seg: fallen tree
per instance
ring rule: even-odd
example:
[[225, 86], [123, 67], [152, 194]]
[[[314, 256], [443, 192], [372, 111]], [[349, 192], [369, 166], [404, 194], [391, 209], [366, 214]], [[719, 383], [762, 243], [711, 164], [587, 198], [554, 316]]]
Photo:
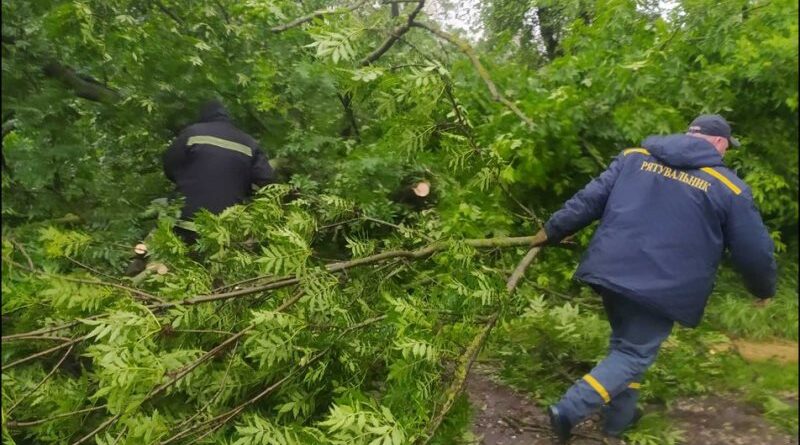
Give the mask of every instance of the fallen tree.
[[[230, 363], [243, 360], [247, 362], [263, 353], [252, 344], [272, 345], [264, 359], [276, 365], [260, 369], [269, 383], [253, 393], [239, 399], [223, 397], [225, 384], [221, 384], [212, 400], [198, 400], [195, 409], [175, 418], [172, 426], [159, 440], [162, 444], [209, 440], [245, 416], [248, 422], [262, 400], [278, 401], [289, 396], [317, 365], [337, 367], [343, 351], [369, 337], [375, 352], [402, 367], [420, 368], [421, 374], [408, 374], [409, 384], [423, 376], [430, 383], [420, 396], [428, 400], [444, 398], [440, 410], [417, 414], [430, 422], [423, 432], [403, 432], [404, 437], [427, 442], [455, 402], [474, 359], [506, 307], [501, 298], [469, 309], [449, 310], [434, 301], [413, 308], [415, 298], [399, 296], [384, 300], [377, 296], [400, 291], [408, 278], [401, 278], [402, 269], [434, 257], [469, 251], [479, 260], [478, 250], [530, 247], [534, 237], [499, 237], [432, 242], [419, 248], [395, 249], [320, 265], [305, 264], [301, 269], [313, 269], [286, 275], [267, 274], [236, 282], [231, 290], [174, 299], [153, 289], [139, 289], [84, 274], [79, 277], [46, 272], [33, 260], [20, 262], [7, 255], [3, 263], [16, 275], [73, 285], [126, 297], [130, 312], [113, 303], [109, 310], [92, 313], [64, 323], [21, 332], [4, 332], [3, 343], [16, 348], [47, 338], [60, 342], [56, 346], [24, 356], [8, 355], [3, 365], [3, 373], [37, 368], [36, 363], [61, 350], [60, 360], [35, 388], [14, 398], [14, 407], [23, 407], [35, 392], [67, 377], [57, 369], [77, 354], [89, 354], [102, 370], [104, 361], [121, 359], [111, 357], [149, 345], [141, 351], [156, 361], [188, 349], [169, 347], [175, 337], [210, 345], [192, 350], [190, 359], [177, 366], [155, 365], [163, 370], [149, 377], [152, 386], [125, 395], [125, 409], [121, 409], [121, 400], [109, 397], [104, 409], [76, 405], [68, 412], [53, 411], [38, 418], [14, 418], [5, 420], [6, 428], [25, 430], [45, 427], [53, 422], [68, 422], [71, 416], [91, 416], [74, 445], [89, 442], [110, 432], [118, 437], [129, 434], [128, 419], [150, 413], [179, 394], [192, 398], [184, 381], [194, 381], [226, 365], [225, 376], [231, 375]], [[481, 326], [460, 357], [452, 360], [446, 351], [465, 338], [444, 339], [430, 330], [435, 319], [473, 331], [476, 322]], [[203, 307], [217, 307], [210, 312], [224, 313], [228, 329], [219, 329], [223, 325], [192, 324], [181, 334], [180, 316]], [[377, 376], [383, 373], [372, 359], [356, 368], [360, 374]], [[158, 280], [181, 274], [180, 267], [171, 266], [166, 276], [155, 274], [142, 284], [157, 285]], [[439, 382], [445, 367], [456, 366], [455, 378], [446, 386]], [[325, 430], [324, 423], [297, 426], [299, 435]], [[388, 267], [396, 268], [380, 283], [367, 277]], [[493, 293], [486, 277], [458, 292], [468, 292], [471, 286]], [[327, 334], [312, 327], [326, 319], [333, 330]], [[335, 381], [334, 374], [317, 376], [323, 388]], [[384, 222], [398, 235], [410, 229]], [[352, 305], [359, 300], [369, 305], [353, 313]], [[302, 337], [304, 346], [297, 350], [289, 346]], [[165, 248], [157, 243], [147, 246], [157, 253]], [[18, 245], [15, 254], [27, 256], [25, 247]], [[327, 299], [328, 309], [316, 308], [321, 299]], [[361, 297], [344, 296], [361, 287]], [[408, 322], [420, 331], [410, 336]], [[254, 212], [260, 204], [254, 204], [246, 212]], [[98, 377], [97, 384], [103, 385], [104, 378]], [[365, 321], [355, 321], [356, 313]], [[514, 273], [516, 284], [521, 272]], [[360, 385], [349, 389], [360, 392]], [[126, 337], [135, 343], [121, 342]]]

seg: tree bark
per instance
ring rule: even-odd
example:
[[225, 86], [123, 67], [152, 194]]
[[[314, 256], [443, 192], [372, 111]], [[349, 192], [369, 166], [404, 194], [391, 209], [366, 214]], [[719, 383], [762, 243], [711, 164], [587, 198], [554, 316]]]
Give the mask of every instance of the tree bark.
[[560, 54], [559, 47], [558, 31], [556, 21], [556, 15], [552, 9], [547, 7], [539, 7], [536, 11], [541, 35], [546, 51], [546, 55], [549, 60], [552, 60]]
[[63, 84], [74, 91], [77, 96], [92, 101], [111, 104], [122, 98], [118, 92], [93, 79], [79, 75], [75, 70], [56, 61], [49, 61], [43, 68], [44, 74], [59, 81]]

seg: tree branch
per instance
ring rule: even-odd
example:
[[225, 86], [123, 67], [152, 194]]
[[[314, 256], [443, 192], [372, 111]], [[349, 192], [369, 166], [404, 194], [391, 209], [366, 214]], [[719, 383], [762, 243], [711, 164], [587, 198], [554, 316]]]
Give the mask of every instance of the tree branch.
[[[151, 310], [161, 310], [181, 306], [188, 306], [215, 301], [222, 301], [254, 294], [298, 284], [300, 279], [296, 276], [287, 276], [272, 280], [260, 285], [228, 292], [190, 297], [180, 301], [151, 304], [145, 307]], [[348, 261], [342, 261], [326, 265], [327, 272], [335, 273], [358, 267], [366, 266], [397, 258], [418, 259], [425, 258], [437, 252], [445, 250], [449, 247], [449, 243], [440, 241], [416, 250], [395, 250]], [[539, 246], [533, 244], [535, 236], [525, 237], [504, 237], [480, 239], [466, 239], [460, 241], [470, 247], [479, 248], [501, 248], [526, 246], [535, 247]], [[30, 337], [32, 335], [39, 335], [64, 329], [80, 324], [79, 319], [59, 326], [22, 333], [3, 336], [1, 341], [5, 342], [15, 339]], [[98, 314], [83, 319], [96, 320], [108, 314]], [[263, 279], [266, 277], [255, 277], [253, 281]]]
[[55, 420], [62, 418], [84, 413], [97, 411], [106, 408], [106, 405], [100, 405], [102, 406], [93, 407], [75, 411], [52, 416], [48, 418], [32, 421], [15, 421], [11, 420], [6, 423], [7, 428], [20, 428], [36, 426]]
[[[238, 344], [239, 339], [249, 332], [255, 325], [251, 324], [240, 331], [232, 335], [194, 361], [188, 364], [176, 372], [164, 383], [152, 389], [139, 403], [141, 404], [160, 394], [196, 369], [196, 368], [220, 353], [233, 343]], [[94, 430], [71, 445], [78, 445], [90, 439], [100, 432], [109, 427], [119, 419], [123, 413], [119, 413], [99, 426]], [[303, 291], [299, 291], [274, 310], [277, 312], [282, 312], [296, 303], [303, 295]]]
[[278, 33], [294, 28], [320, 17], [331, 14], [340, 14], [353, 11], [359, 8], [367, 2], [367, 0], [362, 0], [346, 8], [337, 8], [331, 7], [317, 10], [308, 15], [297, 18], [287, 23], [275, 26], [269, 29], [272, 33]]
[[[285, 376], [246, 401], [238, 405], [230, 410], [204, 422], [185, 429], [163, 442], [159, 445], [165, 445], [178, 439], [186, 437], [192, 434], [196, 434], [208, 429], [197, 441], [206, 437], [237, 416], [249, 406], [257, 402], [272, 392], [301, 371], [317, 361], [330, 351], [331, 347], [327, 347], [316, 354], [303, 364], [294, 368]], [[336, 338], [340, 338], [353, 331], [373, 324], [386, 318], [386, 314], [368, 319], [344, 329]]]
[[68, 349], [61, 358], [58, 362], [46, 376], [30, 391], [25, 394], [11, 406], [5, 414], [6, 416], [10, 415], [17, 406], [23, 401], [35, 393], [56, 371], [73, 350], [76, 343], [71, 343]]
[[540, 247], [532, 247], [520, 262], [507, 281], [507, 291], [512, 294], [516, 288], [518, 283], [523, 276], [528, 267], [536, 257], [541, 249]]
[[[499, 316], [499, 312], [493, 315], [462, 357], [457, 377], [450, 386], [448, 399], [442, 410], [434, 418], [427, 431], [432, 435], [463, 389], [466, 377], [475, 359]], [[367, 257], [330, 264], [325, 268], [331, 273], [344, 271], [348, 269], [377, 263], [396, 258], [421, 259], [448, 248], [449, 242], [436, 242], [415, 250], [398, 250], [385, 252]], [[244, 336], [254, 326], [251, 324], [229, 337], [194, 361], [173, 374], [166, 382], [152, 389], [141, 402], [149, 400], [161, 393]], [[298, 283], [299, 279], [295, 276], [282, 278], [260, 286], [220, 294], [194, 297], [176, 303], [150, 304], [149, 309], [163, 308], [186, 304], [190, 305], [211, 301], [219, 301], [287, 286]], [[506, 237], [508, 238], [468, 239], [460, 242], [475, 248], [509, 247], [531, 245], [535, 237]], [[221, 420], [223, 424], [239, 414], [246, 407], [270, 393], [276, 385], [272, 385], [239, 407], [211, 420], [212, 424]], [[75, 344], [87, 338], [83, 336], [50, 349], [16, 361], [3, 367], [3, 371], [9, 368], [31, 360], [35, 358]], [[78, 445], [87, 441], [119, 420], [122, 412], [106, 420], [93, 430], [72, 444]], [[282, 312], [300, 300], [303, 291], [299, 291], [280, 305], [276, 310]], [[364, 322], [344, 330], [340, 335], [364, 325]], [[284, 380], [275, 383], [281, 384]]]
[[410, 26], [425, 29], [444, 40], [454, 45], [468, 57], [479, 75], [483, 80], [487, 87], [493, 100], [501, 103], [508, 108], [530, 127], [534, 126], [534, 122], [512, 102], [507, 99], [498, 89], [492, 80], [488, 72], [482, 64], [473, 48], [466, 42], [453, 35], [423, 23], [413, 21]]
[[399, 38], [409, 31], [416, 17], [421, 11], [426, 0], [419, 0], [416, 6], [409, 15], [405, 23], [394, 28], [382, 44], [371, 53], [360, 61], [358, 66], [367, 66], [374, 62], [389, 50]]
[[76, 344], [88, 338], [88, 336], [81, 336], [51, 348], [28, 356], [14, 361], [6, 365], [2, 366], [1, 371], [4, 372], [11, 368], [27, 362], [37, 358], [65, 348], [72, 348]]
[[[344, 94], [337, 93], [337, 97], [338, 97], [343, 107], [345, 114], [345, 116], [349, 124], [349, 128], [351, 129], [356, 140], [360, 139], [360, 133], [357, 122], [352, 106], [352, 95], [348, 92]], [[346, 129], [343, 132], [343, 136], [347, 136]]]
[[121, 97], [118, 92], [93, 79], [79, 75], [75, 70], [56, 61], [50, 61], [43, 67], [43, 71], [47, 76], [58, 80], [63, 84], [74, 91], [77, 96], [92, 101], [109, 104], [118, 101]]
[[[446, 393], [447, 398], [444, 404], [429, 423], [424, 435], [416, 441], [416, 445], [426, 445], [434, 435], [446, 415], [452, 407], [463, 390], [471, 368], [484, 345], [500, 314], [499, 310], [491, 316], [482, 329], [476, 336], [462, 355], [452, 381]], [[540, 250], [540, 246], [534, 246], [525, 256], [507, 281], [507, 291], [512, 294], [525, 271], [535, 258]]]
[[426, 445], [432, 438], [446, 415], [455, 403], [456, 400], [463, 390], [469, 373], [474, 362], [485, 343], [499, 316], [499, 311], [492, 315], [483, 328], [473, 339], [460, 358], [452, 381], [446, 392], [447, 396], [444, 404], [432, 418], [425, 430], [424, 434], [416, 441], [416, 445]]
[[184, 21], [179, 17], [175, 13], [169, 9], [159, 0], [155, 0], [154, 3], [158, 8], [160, 10], [171, 19], [176, 22], [179, 26], [184, 27]]
[[[63, 276], [54, 274], [34, 268], [30, 268], [10, 260], [9, 262], [32, 273], [59, 279], [70, 282], [99, 286], [108, 286], [127, 291], [140, 299], [147, 301], [152, 301], [164, 304], [166, 302], [158, 297], [138, 289], [111, 282], [106, 282], [98, 280], [90, 280]], [[74, 262], [76, 261], [69, 258]]]
[[[353, 268], [369, 265], [396, 258], [420, 259], [425, 258], [437, 252], [445, 250], [450, 246], [448, 242], [436, 242], [416, 250], [394, 250], [348, 261], [343, 261], [327, 265], [326, 270], [332, 273], [341, 272]], [[300, 283], [297, 276], [287, 276], [270, 281], [261, 285], [223, 293], [204, 295], [192, 297], [176, 302], [171, 302], [147, 306], [151, 309], [166, 309], [178, 306], [199, 304], [214, 301], [221, 301], [285, 287]], [[534, 241], [535, 236], [525, 237], [504, 237], [481, 239], [467, 239], [460, 241], [467, 245], [476, 248], [496, 248], [526, 246], [531, 246]]]
[[[74, 321], [52, 327], [39, 329], [32, 331], [4, 336], [2, 336], [2, 341], [3, 343], [16, 340], [37, 338], [44, 334], [50, 333], [66, 329], [80, 324], [79, 319]], [[84, 319], [95, 319], [100, 318], [102, 314], [93, 316]]]

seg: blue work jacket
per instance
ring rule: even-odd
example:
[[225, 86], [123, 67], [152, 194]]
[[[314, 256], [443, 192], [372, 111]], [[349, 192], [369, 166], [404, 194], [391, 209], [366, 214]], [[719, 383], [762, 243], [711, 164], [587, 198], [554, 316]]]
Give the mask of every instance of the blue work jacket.
[[773, 242], [755, 206], [750, 189], [725, 164], [713, 145], [702, 139], [686, 135], [650, 136], [640, 147], [624, 150], [603, 173], [571, 198], [545, 225], [548, 242], [555, 243], [598, 219], [600, 223], [574, 277], [579, 281], [614, 292], [684, 325], [693, 327], [699, 324], [714, 283], [716, 272], [724, 251], [728, 249], [734, 266], [743, 277], [749, 291], [761, 299], [775, 295], [776, 267]]

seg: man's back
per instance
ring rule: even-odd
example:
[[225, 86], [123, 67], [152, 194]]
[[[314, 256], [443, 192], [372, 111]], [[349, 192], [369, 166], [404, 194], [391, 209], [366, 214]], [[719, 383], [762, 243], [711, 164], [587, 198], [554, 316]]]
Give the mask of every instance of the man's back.
[[570, 233], [589, 216], [602, 219], [576, 275], [577, 280], [615, 292], [689, 326], [698, 325], [714, 282], [714, 277], [724, 249], [730, 248], [733, 259], [752, 291], [766, 295], [774, 291], [775, 267], [772, 242], [753, 204], [749, 188], [722, 164], [722, 159], [712, 145], [701, 139], [685, 135], [649, 138], [641, 148], [625, 150], [601, 177], [581, 192], [548, 222], [548, 237], [558, 239], [561, 233]]
[[200, 209], [206, 209], [213, 213], [219, 213], [228, 207], [242, 202], [251, 192], [252, 185], [264, 186], [272, 180], [272, 170], [265, 156], [254, 139], [234, 126], [221, 103], [213, 101], [204, 106], [199, 122], [185, 128], [164, 155], [164, 169], [167, 177], [175, 183], [179, 192], [186, 197], [186, 203], [182, 211], [182, 218], [188, 220]]

